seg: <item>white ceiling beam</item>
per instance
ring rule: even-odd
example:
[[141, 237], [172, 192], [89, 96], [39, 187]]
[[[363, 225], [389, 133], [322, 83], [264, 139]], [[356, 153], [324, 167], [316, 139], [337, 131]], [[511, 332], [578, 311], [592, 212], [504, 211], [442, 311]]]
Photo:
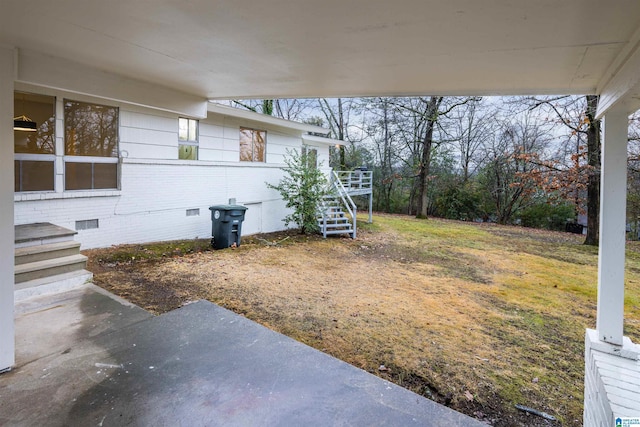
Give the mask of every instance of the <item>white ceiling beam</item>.
[[630, 40], [617, 57], [603, 77], [596, 91], [600, 96], [597, 117], [600, 118], [608, 111], [613, 110], [624, 111], [629, 114], [640, 108], [640, 27], [634, 34]]

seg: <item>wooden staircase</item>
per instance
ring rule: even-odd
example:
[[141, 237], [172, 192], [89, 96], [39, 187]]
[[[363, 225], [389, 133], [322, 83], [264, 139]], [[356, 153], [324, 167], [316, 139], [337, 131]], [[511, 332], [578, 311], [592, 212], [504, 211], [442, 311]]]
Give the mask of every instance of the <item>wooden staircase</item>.
[[15, 301], [20, 301], [34, 296], [58, 292], [81, 286], [92, 278], [92, 273], [86, 270], [87, 257], [80, 253], [80, 243], [73, 240], [77, 232], [48, 223], [35, 223], [15, 226], [15, 277], [15, 288], [14, 295]]

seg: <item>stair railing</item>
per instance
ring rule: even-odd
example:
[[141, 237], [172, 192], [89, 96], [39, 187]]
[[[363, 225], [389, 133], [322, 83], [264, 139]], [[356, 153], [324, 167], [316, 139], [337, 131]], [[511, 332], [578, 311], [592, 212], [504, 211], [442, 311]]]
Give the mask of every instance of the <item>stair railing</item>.
[[[345, 188], [340, 178], [336, 172], [332, 170], [332, 178], [331, 180], [334, 188], [337, 192], [342, 201], [343, 206], [347, 209], [347, 211], [351, 217], [352, 221], [352, 226], [353, 230], [352, 237], [354, 240], [356, 237], [356, 219], [357, 209], [355, 204]], [[326, 219], [325, 224], [326, 226]]]

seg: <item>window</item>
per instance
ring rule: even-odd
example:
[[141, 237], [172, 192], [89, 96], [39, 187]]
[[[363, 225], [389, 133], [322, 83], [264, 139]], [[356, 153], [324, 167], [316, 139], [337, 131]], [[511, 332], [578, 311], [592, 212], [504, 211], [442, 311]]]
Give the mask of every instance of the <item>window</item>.
[[265, 162], [266, 131], [244, 128], [240, 128], [240, 161], [257, 162]]
[[17, 122], [27, 120], [34, 123], [35, 130], [14, 130], [14, 148], [15, 156], [14, 160], [15, 174], [14, 188], [15, 192], [40, 191], [54, 191], [55, 187], [55, 97], [19, 92], [14, 92], [14, 129], [18, 129]]
[[65, 137], [65, 157], [64, 161], [65, 177], [65, 190], [118, 189], [118, 108], [75, 101], [65, 100], [64, 105]]
[[305, 145], [303, 145], [302, 150], [301, 152], [303, 157], [306, 157], [307, 161], [312, 168], [317, 168], [318, 164], [317, 159], [317, 150], [316, 148], [312, 148]]
[[198, 121], [193, 119], [180, 118], [178, 119], [179, 129], [178, 135], [179, 143], [179, 159], [184, 160], [198, 160]]

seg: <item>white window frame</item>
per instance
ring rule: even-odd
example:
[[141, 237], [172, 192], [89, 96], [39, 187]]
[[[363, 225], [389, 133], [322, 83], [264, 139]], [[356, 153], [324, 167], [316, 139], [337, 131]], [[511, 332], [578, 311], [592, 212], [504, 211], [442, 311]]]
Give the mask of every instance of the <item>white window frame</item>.
[[49, 190], [21, 190], [15, 191], [15, 194], [36, 193], [54, 193], [57, 191], [56, 178], [57, 162], [58, 162], [56, 153], [57, 149], [55, 142], [57, 138], [58, 114], [57, 106], [58, 98], [57, 96], [46, 95], [36, 92], [19, 90], [15, 89], [14, 92], [14, 100], [17, 93], [29, 95], [44, 96], [53, 98], [53, 119], [54, 127], [53, 131], [54, 147], [54, 153], [43, 154], [41, 153], [14, 153], [14, 161], [30, 161], [49, 162], [53, 163], [53, 189]]
[[[180, 159], [180, 151], [178, 155], [179, 160], [199, 160], [199, 120], [185, 117], [178, 117], [178, 150], [180, 150], [180, 146], [190, 146], [195, 147], [196, 151], [195, 159]], [[187, 120], [187, 139], [181, 138], [180, 133], [180, 120]], [[189, 137], [190, 131], [189, 133], [191, 123], [195, 123], [195, 139], [190, 139]]]
[[[240, 141], [243, 130], [252, 132], [251, 150], [252, 158], [251, 160], [243, 160], [240, 158], [239, 160], [244, 163], [253, 163], [262, 164], [267, 163], [267, 152], [268, 142], [267, 138], [268, 132], [266, 129], [260, 129], [242, 126], [239, 126], [239, 144], [242, 142]], [[255, 145], [255, 132], [264, 133], [264, 139], [263, 160], [255, 160], [255, 154], [256, 150]], [[239, 154], [241, 154], [240, 151], [239, 149]]]
[[[119, 157], [108, 157], [86, 156], [78, 156], [66, 155], [63, 156], [64, 172], [65, 192], [94, 191], [99, 191], [120, 190], [120, 180], [121, 172], [119, 167], [117, 167], [116, 176], [116, 188], [93, 188], [71, 189], [66, 189], [66, 178], [67, 174], [66, 167], [66, 163], [89, 163], [94, 164], [98, 163], [105, 164], [119, 164]], [[92, 172], [92, 183], [91, 187], [93, 187], [93, 180], [95, 176]]]
[[53, 190], [35, 190], [31, 191], [27, 190], [19, 190], [14, 193], [52, 193], [56, 192], [56, 164], [57, 162], [55, 154], [41, 154], [19, 153], [14, 153], [14, 161], [32, 161], [49, 162], [53, 164], [53, 168], [54, 172], [53, 177]]
[[[63, 133], [62, 140], [63, 154], [66, 151], [64, 147], [66, 135], [66, 115], [64, 111], [64, 106], [67, 101], [111, 108], [115, 108], [117, 112], [116, 136], [117, 142], [116, 156], [92, 156], [72, 155], [66, 154], [59, 156], [62, 160], [63, 173], [62, 184], [64, 192], [80, 192], [115, 191], [120, 190], [121, 182], [121, 169], [117, 165], [116, 176], [116, 188], [93, 188], [71, 189], [66, 188], [67, 173], [66, 166], [67, 163], [88, 163], [119, 164], [120, 158], [120, 124], [121, 116], [119, 107], [107, 104], [100, 104], [96, 102], [88, 101], [81, 101], [69, 98], [62, 98], [62, 129]], [[93, 187], [94, 174], [92, 172], [92, 183], [91, 187]]]
[[314, 161], [315, 161], [313, 166], [316, 170], [318, 167], [318, 163], [319, 165], [318, 158], [318, 147], [308, 145], [304, 144], [301, 151], [301, 155], [306, 155], [308, 161], [308, 157], [311, 151], [315, 151]]

